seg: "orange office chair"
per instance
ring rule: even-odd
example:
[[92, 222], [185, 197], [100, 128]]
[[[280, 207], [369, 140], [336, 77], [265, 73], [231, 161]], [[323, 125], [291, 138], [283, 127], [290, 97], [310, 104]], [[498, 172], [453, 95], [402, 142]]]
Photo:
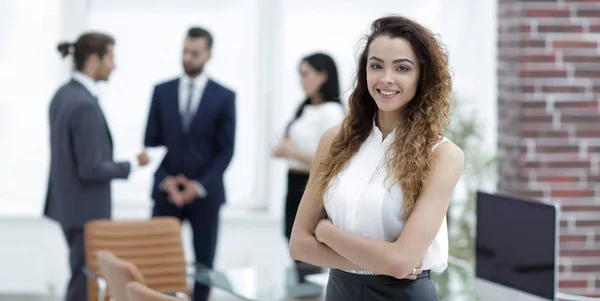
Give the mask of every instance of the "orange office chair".
[[[86, 223], [84, 235], [85, 239], [86, 267], [84, 271], [88, 276], [88, 301], [94, 301], [99, 300], [103, 301], [108, 300], [106, 279], [102, 275], [98, 262], [97, 253], [101, 250], [109, 251], [121, 260], [129, 262], [139, 269], [145, 283], [149, 288], [161, 292], [181, 292], [190, 295], [186, 277], [186, 266], [181, 235], [181, 226], [179, 220], [173, 217], [161, 217], [148, 220], [130, 221], [97, 220]], [[103, 256], [108, 258], [108, 254]]]

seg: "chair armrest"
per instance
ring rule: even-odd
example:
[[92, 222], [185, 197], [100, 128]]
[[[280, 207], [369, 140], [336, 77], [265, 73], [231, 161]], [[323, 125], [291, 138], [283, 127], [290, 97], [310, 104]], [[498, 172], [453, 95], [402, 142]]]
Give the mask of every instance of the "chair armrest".
[[97, 283], [99, 288], [99, 292], [98, 299], [100, 301], [104, 301], [106, 296], [107, 288], [106, 279], [105, 281], [104, 277], [96, 273], [87, 267], [82, 267], [82, 272], [88, 277], [96, 280]]
[[103, 277], [87, 267], [83, 267], [82, 270], [85, 275], [90, 278], [96, 279], [103, 279]]
[[166, 295], [179, 298], [185, 300], [189, 301], [190, 300], [186, 293], [180, 292], [161, 292], [165, 295]]
[[205, 266], [200, 263], [194, 262], [186, 262], [186, 266], [191, 267], [201, 267], [206, 268]]

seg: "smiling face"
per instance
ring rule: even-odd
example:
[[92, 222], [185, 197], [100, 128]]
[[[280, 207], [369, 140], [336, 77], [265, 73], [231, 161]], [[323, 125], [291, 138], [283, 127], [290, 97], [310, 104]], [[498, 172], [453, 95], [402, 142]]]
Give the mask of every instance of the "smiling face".
[[418, 87], [420, 75], [420, 65], [410, 43], [405, 38], [391, 38], [385, 34], [374, 39], [371, 43], [369, 49], [366, 70], [366, 78], [369, 93], [375, 101], [379, 110], [386, 112], [400, 112], [414, 97]]

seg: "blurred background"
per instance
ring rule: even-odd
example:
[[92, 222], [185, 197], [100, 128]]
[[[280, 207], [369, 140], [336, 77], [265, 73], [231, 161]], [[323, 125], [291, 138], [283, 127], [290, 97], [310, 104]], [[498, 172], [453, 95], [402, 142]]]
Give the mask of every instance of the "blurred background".
[[[299, 84], [299, 64], [302, 57], [317, 51], [331, 55], [337, 63], [344, 103], [351, 92], [360, 42], [374, 19], [392, 13], [410, 17], [433, 30], [448, 47], [454, 76], [454, 95], [457, 102], [447, 136], [461, 146], [467, 155], [467, 168], [456, 191], [449, 215], [451, 267], [435, 279], [445, 300], [473, 300], [475, 197], [476, 190], [496, 191], [561, 204], [559, 291], [600, 297], [600, 105], [600, 1], [407, 0], [181, 0], [159, 1], [123, 0], [0, 0], [0, 102], [0, 278], [0, 300], [61, 300], [69, 277], [67, 249], [59, 226], [42, 217], [49, 163], [48, 106], [55, 89], [70, 78], [72, 62], [60, 58], [55, 46], [62, 40], [73, 41], [86, 30], [98, 30], [114, 35], [116, 70], [100, 92], [104, 109], [115, 143], [115, 157], [125, 159], [141, 150], [153, 85], [181, 74], [181, 52], [186, 30], [194, 24], [209, 29], [215, 40], [207, 74], [237, 92], [237, 131], [235, 156], [226, 173], [227, 203], [222, 212], [216, 266], [223, 270], [247, 267], [269, 269], [290, 264], [286, 241], [282, 234], [286, 164], [271, 157], [271, 151], [305, 95]], [[113, 181], [113, 218], [118, 219], [142, 219], [150, 217], [150, 191], [157, 159], [126, 181]], [[192, 256], [188, 225], [184, 224], [183, 237], [187, 256]], [[214, 300], [230, 300], [226, 293], [214, 293]], [[160, 150], [150, 150], [151, 156], [159, 156]]]

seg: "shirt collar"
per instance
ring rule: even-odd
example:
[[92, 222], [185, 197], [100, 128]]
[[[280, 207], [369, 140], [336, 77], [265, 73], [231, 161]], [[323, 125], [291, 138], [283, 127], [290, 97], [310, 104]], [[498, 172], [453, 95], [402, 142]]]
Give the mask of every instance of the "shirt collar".
[[374, 135], [378, 142], [387, 144], [388, 145], [392, 143], [395, 138], [395, 130], [391, 132], [383, 139], [383, 134], [377, 125], [376, 120], [376, 115], [373, 119], [372, 135], [373, 134]]
[[96, 83], [92, 78], [82, 72], [76, 71], [73, 74], [73, 79], [75, 80], [84, 86], [89, 92], [92, 96], [97, 97], [98, 91], [96, 84]]
[[206, 85], [208, 78], [204, 72], [199, 75], [193, 78], [186, 74], [183, 75], [182, 79], [182, 83], [185, 87], [189, 86], [190, 83], [193, 83], [194, 87], [197, 88], [201, 87]]

